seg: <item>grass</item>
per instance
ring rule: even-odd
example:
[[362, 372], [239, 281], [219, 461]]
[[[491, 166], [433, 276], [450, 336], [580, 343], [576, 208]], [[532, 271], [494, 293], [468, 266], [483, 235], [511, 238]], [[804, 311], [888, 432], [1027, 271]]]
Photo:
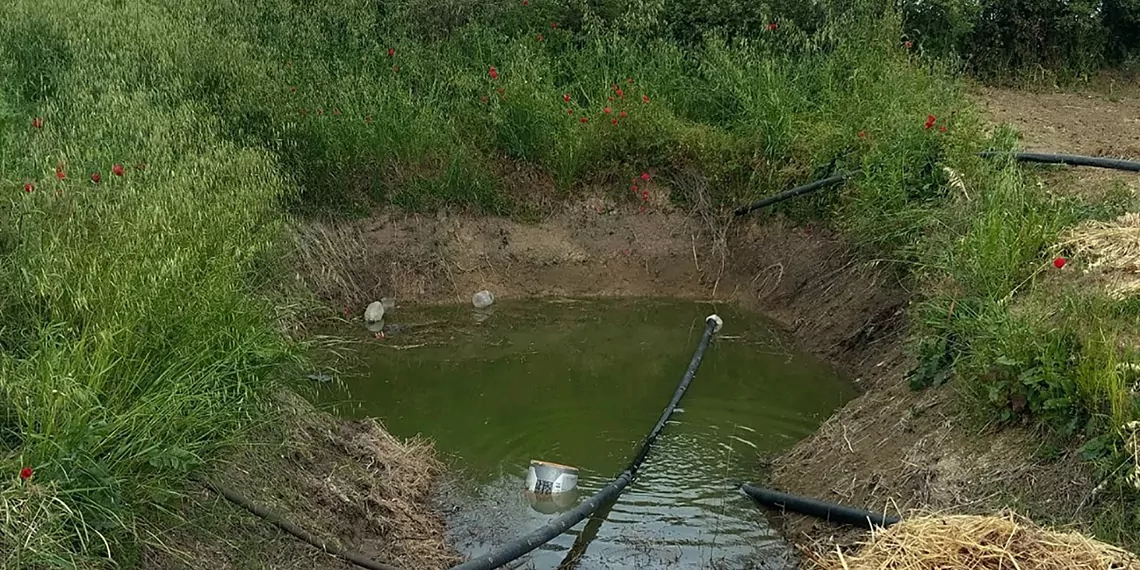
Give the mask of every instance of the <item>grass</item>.
[[[1012, 132], [985, 136], [955, 74], [904, 46], [898, 16], [877, 2], [796, 10], [764, 3], [742, 8], [757, 27], [726, 32], [695, 2], [656, 2], [337, 0], [310, 6], [279, 0], [240, 2], [16, 0], [0, 26], [0, 357], [0, 474], [0, 550], [5, 567], [132, 566], [141, 544], [154, 543], [151, 522], [180, 492], [189, 473], [241, 441], [297, 352], [274, 318], [281, 300], [270, 295], [284, 259], [285, 229], [291, 217], [359, 215], [382, 203], [420, 211], [455, 208], [502, 214], [525, 214], [526, 200], [507, 192], [499, 174], [516, 164], [548, 174], [564, 199], [584, 180], [623, 180], [646, 170], [695, 172], [708, 181], [713, 202], [728, 207], [842, 169], [862, 173], [840, 192], [778, 207], [785, 215], [826, 218], [846, 232], [867, 259], [888, 260], [918, 289], [915, 385], [958, 379], [990, 418], [1037, 421], [1061, 431], [1101, 438], [1100, 459], [1110, 464], [1127, 455], [1115, 428], [1136, 415], [1119, 363], [1135, 357], [1119, 339], [1140, 308], [1068, 285], [1050, 266], [1063, 231], [1087, 218], [1109, 219], [1121, 209], [1047, 194], [1013, 164], [976, 158], [977, 150], [1013, 148]], [[35, 470], [28, 482], [15, 475], [25, 466]], [[639, 201], [618, 182], [614, 191]]]

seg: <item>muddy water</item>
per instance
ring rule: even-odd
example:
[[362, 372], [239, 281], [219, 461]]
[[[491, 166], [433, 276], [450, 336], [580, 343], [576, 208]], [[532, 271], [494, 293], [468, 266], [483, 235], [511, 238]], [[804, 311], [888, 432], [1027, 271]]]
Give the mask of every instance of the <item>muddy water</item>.
[[762, 318], [726, 307], [689, 302], [641, 300], [636, 301], [538, 301], [497, 303], [490, 314], [463, 307], [396, 310], [387, 326], [399, 329], [378, 341], [364, 330], [346, 332], [369, 340], [340, 371], [341, 388], [326, 392], [344, 415], [379, 416], [394, 435], [431, 437], [451, 466], [455, 481], [447, 495], [451, 541], [465, 554], [477, 555], [547, 522], [553, 505], [530, 505], [521, 493], [529, 459], [539, 459], [579, 466], [582, 497], [596, 491], [621, 472], [671, 396], [702, 333], [704, 316], [716, 311], [726, 322], [676, 415], [649, 456], [637, 480], [602, 519], [587, 528], [585, 521], [529, 556], [528, 565], [551, 569], [574, 557], [577, 569], [630, 568], [783, 567], [788, 553], [786, 545], [768, 528], [762, 513], [733, 489], [732, 481], [756, 480], [762, 469], [760, 457], [786, 448], [807, 434], [854, 393], [850, 385], [825, 364], [794, 349], [790, 339]]

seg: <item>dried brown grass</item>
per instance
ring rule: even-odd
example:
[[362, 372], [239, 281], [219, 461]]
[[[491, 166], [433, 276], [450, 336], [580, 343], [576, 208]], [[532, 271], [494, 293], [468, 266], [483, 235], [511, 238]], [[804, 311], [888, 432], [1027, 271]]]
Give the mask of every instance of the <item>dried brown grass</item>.
[[1111, 222], [1094, 221], [1085, 223], [1070, 231], [1062, 244], [1072, 248], [1078, 257], [1086, 259], [1088, 269], [1098, 275], [1098, 281], [1103, 281], [1106, 288], [1115, 295], [1124, 296], [1140, 293], [1140, 213], [1128, 213]]
[[1140, 568], [1140, 558], [1122, 549], [1073, 532], [1059, 532], [1039, 527], [1029, 520], [1010, 512], [1005, 512], [995, 516], [958, 515], [942, 516], [920, 516], [907, 519], [887, 529], [878, 531], [855, 554], [845, 555], [839, 551], [813, 560], [816, 567], [831, 570], [943, 570], [960, 569], [983, 570], [1116, 570]]
[[377, 420], [336, 420], [292, 396], [285, 396], [295, 420], [291, 426], [293, 459], [300, 468], [291, 474], [304, 499], [297, 510], [322, 522], [325, 529], [346, 542], [356, 542], [365, 553], [400, 567], [417, 568], [445, 568], [459, 561], [444, 541], [442, 517], [431, 507], [431, 492], [443, 470], [430, 441], [420, 438], [401, 440], [389, 434]]

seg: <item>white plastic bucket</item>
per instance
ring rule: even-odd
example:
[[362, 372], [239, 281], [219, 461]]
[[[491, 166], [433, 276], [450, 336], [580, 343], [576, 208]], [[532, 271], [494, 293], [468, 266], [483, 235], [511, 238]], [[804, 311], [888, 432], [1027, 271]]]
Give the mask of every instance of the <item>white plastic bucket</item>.
[[578, 480], [578, 468], [550, 462], [531, 460], [526, 479], [526, 490], [535, 495], [551, 495], [570, 492], [576, 488]]

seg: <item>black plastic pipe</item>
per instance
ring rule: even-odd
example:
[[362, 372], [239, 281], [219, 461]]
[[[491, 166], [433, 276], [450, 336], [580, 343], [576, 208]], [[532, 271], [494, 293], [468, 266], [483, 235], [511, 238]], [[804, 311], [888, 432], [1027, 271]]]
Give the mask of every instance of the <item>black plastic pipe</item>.
[[796, 187], [766, 198], [751, 204], [738, 207], [734, 211], [735, 215], [742, 216], [751, 212], [794, 197], [838, 185], [844, 182], [850, 175], [850, 173], [843, 173], [804, 185]]
[[898, 523], [900, 519], [894, 516], [875, 513], [868, 511], [790, 494], [745, 484], [741, 486], [743, 492], [761, 505], [790, 511], [814, 517], [828, 521], [857, 526], [870, 529], [889, 526]]
[[[1078, 155], [1028, 152], [1019, 152], [1012, 155], [1017, 161], [1051, 164], [1063, 164], [1073, 166], [1088, 166], [1136, 172], [1140, 172], [1140, 161]], [[1009, 156], [1009, 153], [989, 151], [980, 153], [984, 157], [990, 157]]]
[[722, 321], [717, 315], [711, 315], [705, 319], [706, 328], [687, 369], [676, 389], [672, 398], [654, 427], [644, 439], [629, 466], [612, 482], [597, 493], [574, 508], [528, 534], [513, 541], [488, 554], [480, 556], [452, 568], [451, 570], [494, 570], [526, 554], [566, 531], [609, 502], [615, 499], [634, 478], [638, 470], [693, 379], [714, 334], [719, 331]]

